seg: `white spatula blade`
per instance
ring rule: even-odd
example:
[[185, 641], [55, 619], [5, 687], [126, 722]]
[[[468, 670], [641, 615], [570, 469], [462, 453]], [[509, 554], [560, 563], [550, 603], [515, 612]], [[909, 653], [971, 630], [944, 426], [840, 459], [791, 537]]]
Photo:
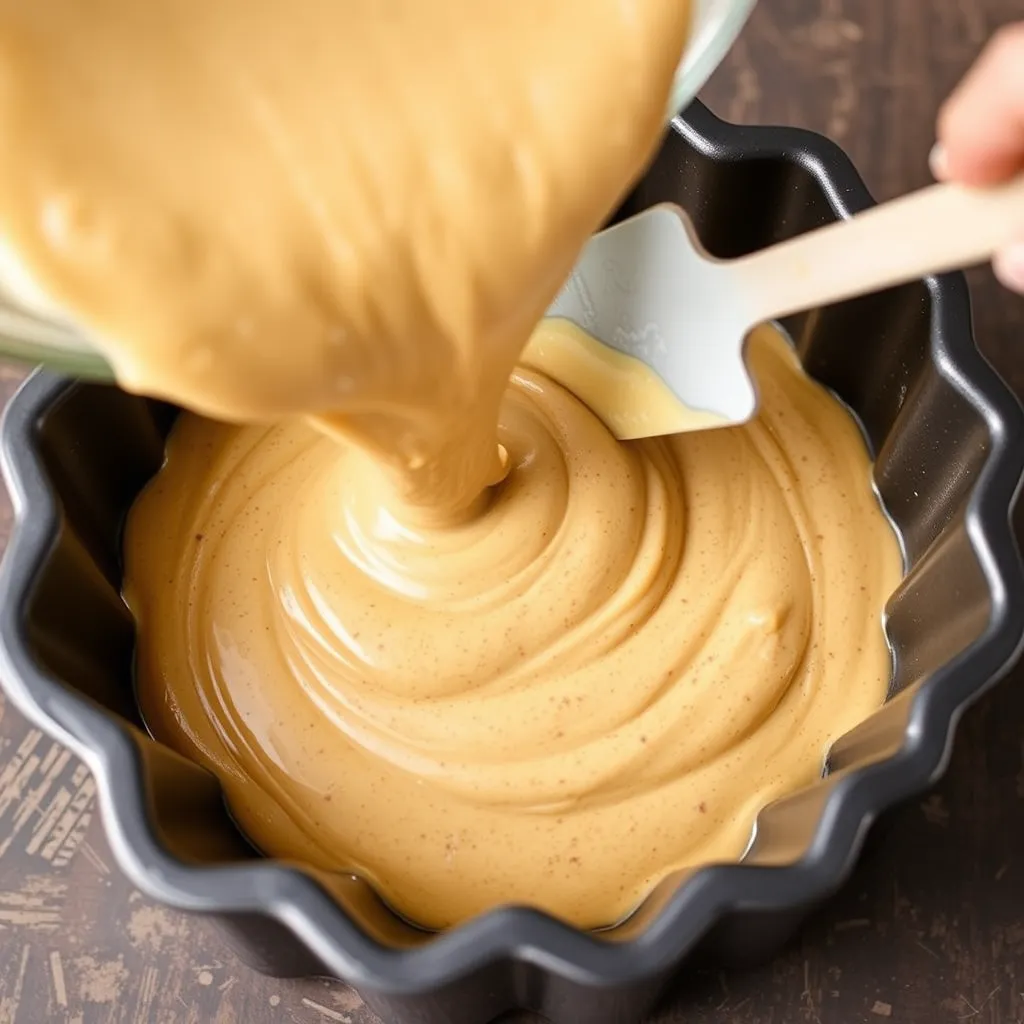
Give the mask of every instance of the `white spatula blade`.
[[[744, 309], [738, 304], [719, 263], [709, 258], [692, 237], [680, 208], [669, 204], [653, 207], [594, 236], [584, 249], [568, 282], [548, 311], [548, 316], [569, 319], [592, 337], [623, 354], [640, 360], [655, 372], [684, 406], [679, 429], [706, 429], [710, 423], [731, 424], [745, 422], [756, 410], [756, 394], [742, 357], [743, 340], [751, 324]], [[630, 400], [624, 391], [622, 402]]]

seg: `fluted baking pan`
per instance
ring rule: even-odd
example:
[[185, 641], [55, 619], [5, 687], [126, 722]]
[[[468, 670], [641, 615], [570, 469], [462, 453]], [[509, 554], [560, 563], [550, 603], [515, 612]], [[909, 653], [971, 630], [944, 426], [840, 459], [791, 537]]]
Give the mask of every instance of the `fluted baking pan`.
[[[96, 776], [107, 833], [120, 866], [140, 890], [172, 906], [216, 916], [246, 961], [271, 974], [331, 974], [351, 983], [388, 1022], [478, 1024], [516, 1006], [539, 1010], [557, 1024], [636, 1024], [675, 973], [697, 954], [729, 962], [767, 956], [793, 931], [809, 908], [835, 890], [850, 870], [869, 825], [879, 813], [927, 786], [944, 768], [958, 715], [1010, 666], [1024, 630], [1024, 578], [1008, 518], [1024, 463], [1024, 422], [1016, 400], [974, 347], [965, 280], [951, 274], [797, 317], [786, 323], [809, 373], [836, 391], [858, 415], [876, 455], [876, 486], [905, 544], [907, 576], [887, 606], [896, 670], [886, 707], [834, 745], [819, 783], [762, 811], [745, 863], [706, 868], [665, 881], [628, 922], [598, 935], [584, 934], [529, 909], [496, 910], [441, 936], [420, 932], [393, 916], [364, 882], [258, 857], [235, 829], [214, 778], [145, 735], [132, 693], [133, 622], [120, 598], [120, 532], [127, 508], [160, 462], [175, 410], [105, 387], [36, 374], [8, 407], [2, 434], [3, 469], [15, 502], [16, 526], [0, 575], [0, 668], [9, 697], [31, 720], [81, 755]], [[871, 200], [843, 152], [818, 136], [791, 129], [730, 127], [696, 105], [674, 123], [656, 162], [625, 205], [628, 212], [668, 199], [691, 211], [706, 247], [720, 257], [737, 256], [859, 210]]]

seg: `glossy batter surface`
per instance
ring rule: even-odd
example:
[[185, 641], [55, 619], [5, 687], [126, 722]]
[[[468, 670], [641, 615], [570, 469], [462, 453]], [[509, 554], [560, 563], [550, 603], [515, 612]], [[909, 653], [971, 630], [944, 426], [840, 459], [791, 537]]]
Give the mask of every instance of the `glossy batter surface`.
[[787, 344], [768, 328], [753, 338], [753, 366], [763, 395], [760, 416], [747, 426], [622, 444], [573, 396], [536, 371], [519, 370], [504, 397], [499, 434], [510, 468], [480, 515], [456, 529], [412, 528], [377, 466], [355, 447], [343, 449], [301, 423], [239, 429], [186, 415], [173, 434], [167, 464], [133, 510], [127, 535], [128, 597], [140, 623], [139, 686], [143, 710], [154, 733], [218, 772], [242, 827], [264, 851], [366, 875], [403, 914], [427, 926], [445, 926], [506, 901], [538, 905], [582, 926], [607, 925], [630, 911], [657, 880], [677, 866], [739, 857], [760, 807], [818, 776], [827, 745], [882, 704], [891, 668], [879, 614], [901, 573], [897, 544], [872, 492], [867, 450], [848, 412], [800, 371]]

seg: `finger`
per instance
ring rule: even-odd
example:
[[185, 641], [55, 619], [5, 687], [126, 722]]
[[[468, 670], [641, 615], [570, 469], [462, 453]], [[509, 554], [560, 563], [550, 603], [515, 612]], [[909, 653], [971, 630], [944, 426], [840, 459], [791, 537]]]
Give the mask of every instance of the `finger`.
[[941, 176], [976, 185], [990, 184], [1003, 180], [1024, 168], [1024, 22], [999, 30], [939, 113], [938, 123], [939, 152], [934, 159]]
[[997, 277], [1004, 286], [1018, 292], [1024, 293], [1024, 240], [1006, 248], [997, 254], [993, 261], [993, 268]]
[[948, 159], [945, 147], [941, 143], [936, 142], [929, 155], [929, 167], [934, 177], [939, 181], [943, 181], [947, 180], [949, 176]]

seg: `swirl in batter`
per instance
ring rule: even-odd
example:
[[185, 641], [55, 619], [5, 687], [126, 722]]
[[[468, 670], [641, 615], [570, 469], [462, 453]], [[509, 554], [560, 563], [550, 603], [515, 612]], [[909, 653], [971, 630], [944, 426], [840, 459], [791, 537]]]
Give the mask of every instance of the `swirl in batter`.
[[142, 707], [153, 732], [218, 773], [241, 826], [264, 851], [366, 876], [406, 916], [426, 926], [445, 927], [499, 903], [527, 902], [582, 926], [608, 925], [628, 913], [661, 877], [681, 866], [738, 857], [760, 807], [817, 776], [828, 744], [882, 703], [891, 669], [879, 611], [900, 576], [899, 548], [871, 490], [868, 456], [854, 421], [833, 397], [803, 375], [785, 341], [766, 328], [751, 343], [763, 407], [749, 426], [620, 444], [580, 401], [537, 371], [518, 370], [502, 404], [499, 433], [509, 470], [479, 514], [455, 529], [422, 527], [376, 462], [296, 422], [265, 428], [223, 426], [187, 414], [173, 433], [167, 464], [133, 510], [127, 534], [128, 597], [140, 624], [139, 683]]

